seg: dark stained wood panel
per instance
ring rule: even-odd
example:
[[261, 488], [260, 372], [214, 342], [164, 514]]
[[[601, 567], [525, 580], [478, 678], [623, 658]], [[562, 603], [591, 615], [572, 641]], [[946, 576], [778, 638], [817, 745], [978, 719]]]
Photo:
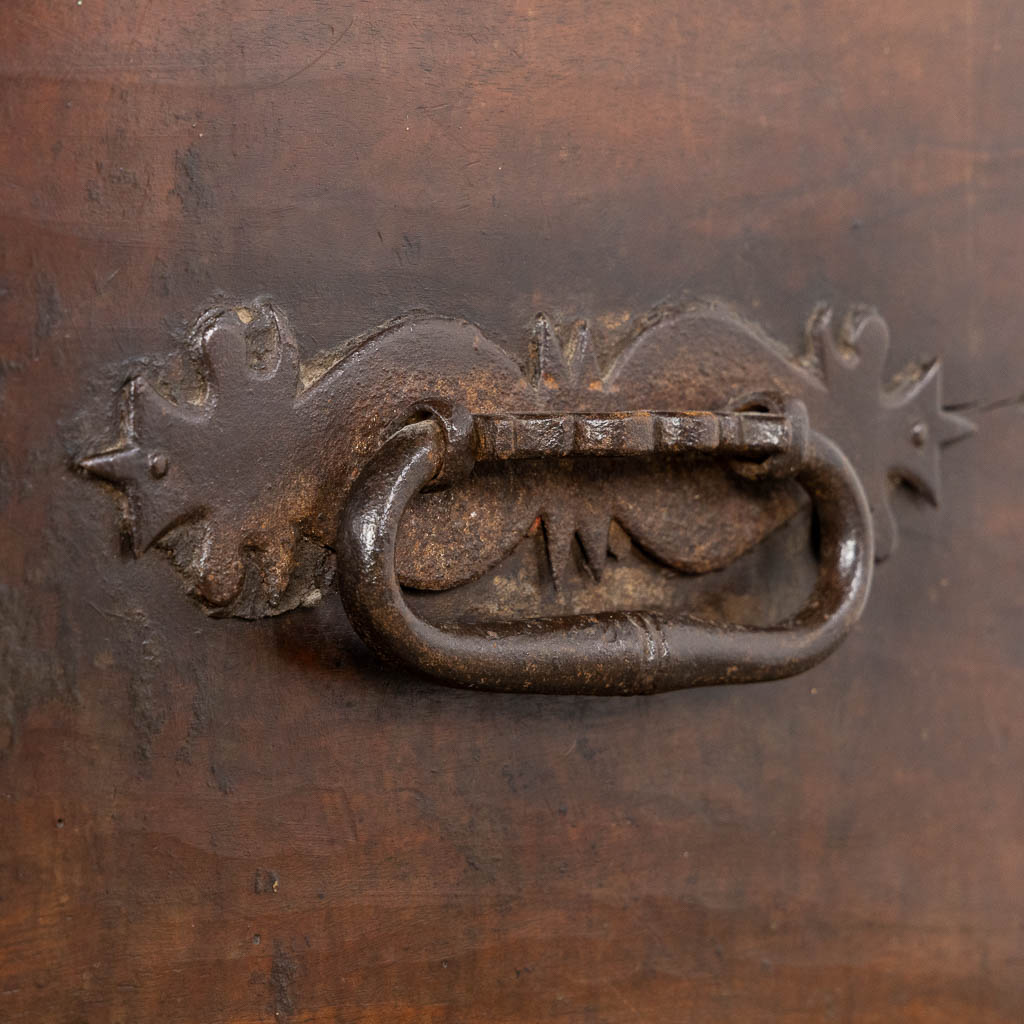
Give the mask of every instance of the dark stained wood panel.
[[[182, 0], [174, 4], [15, 0], [4, 7], [0, 72], [0, 1018], [13, 1024], [510, 1021], [1019, 1022], [1024, 1004], [1024, 493], [1021, 483], [1024, 374], [1024, 8], [1011, 0], [909, 0], [903, 3], [582, 2], [500, 5]], [[977, 420], [979, 435], [947, 452], [940, 511], [900, 500], [901, 550], [879, 570], [866, 617], [845, 647], [817, 671], [787, 682], [622, 701], [459, 694], [380, 666], [353, 637], [335, 597], [313, 610], [255, 623], [207, 619], [158, 556], [121, 559], [109, 498], [69, 471], [71, 458], [108, 429], [115, 387], [147, 358], [163, 355], [208, 302], [270, 293], [290, 314], [305, 358], [398, 313], [423, 308], [467, 317], [520, 354], [534, 312], [591, 317], [609, 347], [617, 326], [660, 301], [690, 294], [722, 296], [794, 346], [815, 301], [875, 303], [893, 327], [892, 372], [914, 357], [942, 355], [948, 398]]]

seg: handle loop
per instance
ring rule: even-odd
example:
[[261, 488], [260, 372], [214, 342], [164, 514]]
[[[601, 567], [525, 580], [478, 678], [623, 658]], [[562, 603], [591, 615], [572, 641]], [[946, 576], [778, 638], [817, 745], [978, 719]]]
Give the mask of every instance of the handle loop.
[[[596, 695], [647, 694], [694, 686], [765, 681], [799, 674], [824, 659], [841, 643], [861, 614], [869, 592], [873, 562], [873, 539], [868, 502], [854, 470], [836, 444], [808, 427], [803, 403], [791, 400], [758, 412], [633, 413], [590, 415], [474, 417], [474, 429], [455, 432], [444, 427], [453, 420], [451, 409], [402, 427], [371, 458], [352, 489], [342, 515], [338, 540], [339, 575], [343, 604], [357, 632], [379, 655], [406, 663], [453, 686], [490, 691]], [[395, 544], [402, 516], [411, 498], [456, 464], [468, 469], [474, 461], [578, 455], [636, 455], [650, 452], [702, 452], [757, 468], [756, 476], [792, 475], [811, 496], [820, 526], [820, 569], [812, 594], [800, 612], [774, 626], [713, 625], [684, 614], [668, 617], [647, 610], [438, 627], [415, 615], [405, 600], [395, 570]], [[455, 442], [464, 449], [455, 458], [449, 448]]]

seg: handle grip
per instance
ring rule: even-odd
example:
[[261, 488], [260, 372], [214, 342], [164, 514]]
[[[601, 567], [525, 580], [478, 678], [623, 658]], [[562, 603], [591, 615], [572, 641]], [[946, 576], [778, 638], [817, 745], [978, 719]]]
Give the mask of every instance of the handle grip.
[[[423, 405], [428, 417], [400, 428], [370, 459], [352, 489], [342, 515], [338, 539], [339, 578], [344, 606], [357, 632], [379, 655], [408, 664], [452, 686], [489, 691], [597, 695], [647, 694], [694, 686], [765, 681], [799, 674], [824, 659], [841, 643], [861, 614], [869, 591], [874, 557], [871, 518], [864, 490], [849, 461], [832, 441], [809, 428], [803, 404], [790, 399], [777, 411], [694, 412], [678, 414], [639, 412], [593, 415], [471, 417], [465, 410]], [[820, 525], [820, 569], [812, 594], [800, 612], [774, 626], [713, 625], [684, 614], [667, 617], [646, 610], [437, 627], [417, 616], [406, 603], [395, 570], [395, 542], [407, 503], [423, 488], [456, 479], [478, 461], [587, 455], [635, 456], [653, 453], [700, 453], [728, 459], [736, 471], [754, 478], [792, 476], [811, 495]], [[774, 404], [762, 397], [746, 402], [746, 408]]]

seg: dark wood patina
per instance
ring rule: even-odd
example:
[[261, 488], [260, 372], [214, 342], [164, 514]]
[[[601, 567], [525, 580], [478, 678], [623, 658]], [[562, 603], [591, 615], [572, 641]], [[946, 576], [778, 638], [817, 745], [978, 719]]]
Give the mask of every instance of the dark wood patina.
[[[0, 34], [0, 855], [0, 1018], [7, 1024], [580, 1022], [1018, 1024], [1024, 999], [1021, 947], [1024, 796], [1024, 489], [1021, 485], [1024, 239], [1024, 8], [1015, 0], [617, 2], [502, 4], [213, 1], [10, 0]], [[263, 292], [293, 320], [302, 388], [322, 374], [339, 344], [400, 313], [433, 310], [476, 325], [531, 380], [532, 316], [544, 309], [566, 359], [541, 360], [543, 386], [559, 394], [589, 348], [599, 376], [614, 364], [651, 308], [719, 296], [799, 360], [808, 310], [870, 302], [885, 313], [892, 345], [860, 393], [871, 410], [900, 371], [942, 358], [943, 400], [979, 425], [976, 438], [944, 451], [940, 508], [858, 465], [876, 513], [880, 491], [900, 522], [899, 552], [877, 567], [863, 619], [835, 655], [802, 677], [765, 686], [707, 688], [634, 701], [445, 690], [369, 653], [347, 623], [321, 542], [309, 543], [276, 608], [308, 595], [310, 607], [275, 616], [255, 561], [231, 617], [215, 618], [156, 554], [123, 557], [110, 494], [69, 467], [118, 444], [116, 395], [133, 378], [182, 401], [203, 401], [187, 327], [210, 308], [255, 310]], [[779, 622], [801, 605], [817, 572], [800, 492], [782, 488], [757, 515], [780, 525], [722, 568], [703, 572], [736, 487], [724, 466], [717, 502], [700, 503], [681, 468], [660, 471], [699, 543], [646, 555], [678, 530], [633, 503], [652, 476], [638, 458], [614, 470], [572, 458], [557, 472], [581, 503], [566, 509], [539, 476], [488, 466], [486, 492], [517, 502], [495, 533], [524, 539], [478, 580], [408, 595], [416, 614], [443, 621], [640, 608], [691, 611], [715, 622]], [[395, 563], [435, 566], [432, 587], [477, 568], [452, 487], [416, 499]], [[609, 406], [568, 402], [562, 410], [680, 409], [671, 393]], [[838, 380], [866, 370], [835, 329]], [[870, 453], [874, 416], [850, 414]], [[459, 553], [457, 564], [424, 557], [419, 548]]]

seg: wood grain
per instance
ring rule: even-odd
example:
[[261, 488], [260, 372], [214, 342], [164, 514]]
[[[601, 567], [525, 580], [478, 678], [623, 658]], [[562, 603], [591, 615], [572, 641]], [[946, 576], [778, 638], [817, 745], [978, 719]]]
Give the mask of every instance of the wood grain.
[[[0, 61], [0, 319], [0, 1019], [18, 1024], [345, 1022], [1019, 1022], [1024, 1004], [1024, 490], [1021, 473], [1024, 297], [1024, 7], [1012, 0], [761, 2], [342, 3], [338, 0], [146, 2], [15, 0], [5, 5]], [[163, 354], [210, 301], [267, 293], [291, 313], [306, 358], [393, 315], [421, 307], [467, 317], [519, 353], [536, 310], [613, 327], [657, 302], [690, 294], [720, 295], [794, 345], [814, 301], [875, 303], [893, 327], [892, 372], [914, 357], [942, 355], [950, 401], [971, 407], [981, 432], [947, 453], [941, 510], [900, 501], [901, 549], [880, 571], [862, 627], [824, 667], [791, 682], [612, 702], [449, 692], [378, 665], [351, 635], [337, 601], [259, 624], [206, 619], [158, 556], [121, 559], [109, 498], [68, 471], [70, 459], [108, 431], [115, 388], [148, 358]]]

